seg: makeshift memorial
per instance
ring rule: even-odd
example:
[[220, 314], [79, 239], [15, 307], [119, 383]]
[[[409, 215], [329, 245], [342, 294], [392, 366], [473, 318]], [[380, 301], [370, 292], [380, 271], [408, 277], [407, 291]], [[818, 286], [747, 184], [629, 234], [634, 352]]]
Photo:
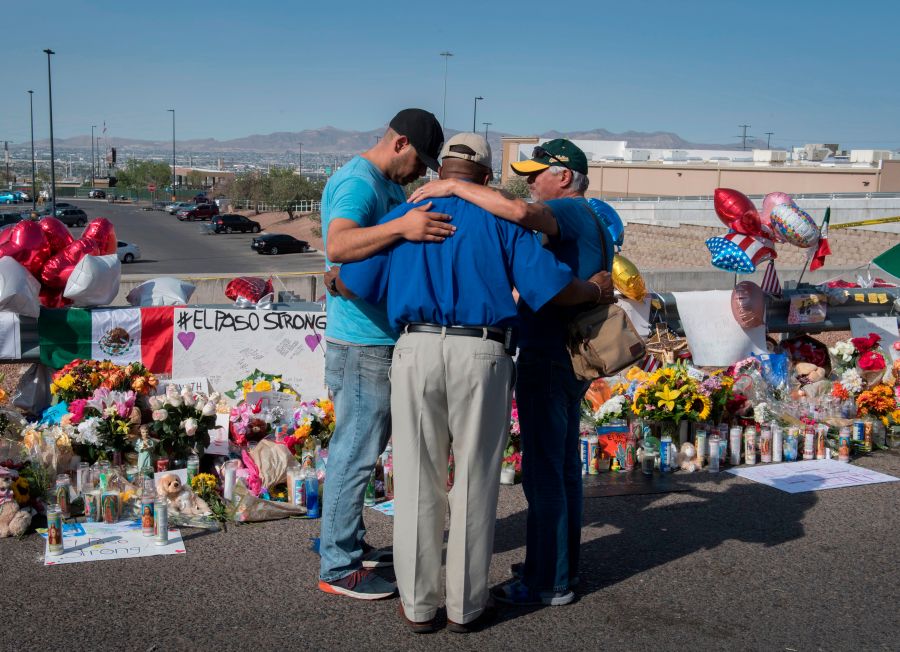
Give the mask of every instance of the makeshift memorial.
[[681, 364], [661, 369], [650, 375], [646, 382], [639, 385], [634, 393], [631, 409], [636, 417], [643, 420], [655, 422], [661, 425], [663, 435], [667, 434], [675, 439], [680, 421], [704, 421], [709, 418], [712, 407], [710, 397], [700, 392], [698, 381], [689, 374], [686, 366]]
[[149, 398], [152, 419], [151, 428], [159, 441], [160, 455], [185, 460], [192, 453], [203, 454], [210, 441], [209, 431], [216, 427], [216, 412], [219, 395], [215, 392], [207, 396], [201, 393], [195, 394], [185, 387], [180, 394], [174, 385], [169, 385], [164, 396]]

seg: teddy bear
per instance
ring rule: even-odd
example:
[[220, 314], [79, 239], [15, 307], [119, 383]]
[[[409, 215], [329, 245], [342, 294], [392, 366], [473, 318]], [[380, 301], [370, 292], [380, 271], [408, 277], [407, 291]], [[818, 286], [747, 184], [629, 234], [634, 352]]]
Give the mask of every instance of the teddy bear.
[[700, 462], [697, 458], [697, 453], [696, 448], [692, 442], [684, 442], [677, 453], [675, 461], [677, 466], [683, 471], [692, 472], [700, 470], [702, 466]]
[[22, 536], [30, 525], [32, 518], [32, 512], [28, 508], [20, 509], [14, 497], [12, 489], [12, 483], [18, 476], [17, 472], [0, 466], [0, 538], [12, 536]]
[[168, 473], [161, 476], [157, 481], [157, 494], [166, 497], [169, 508], [172, 514], [181, 514], [187, 516], [199, 516], [211, 514], [211, 510], [205, 501], [199, 497], [188, 487], [183, 484], [176, 474]]

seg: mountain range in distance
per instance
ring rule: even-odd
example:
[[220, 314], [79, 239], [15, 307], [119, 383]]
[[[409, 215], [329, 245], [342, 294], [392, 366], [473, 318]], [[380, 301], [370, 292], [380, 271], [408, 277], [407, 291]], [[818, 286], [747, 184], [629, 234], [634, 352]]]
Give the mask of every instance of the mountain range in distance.
[[[276, 153], [297, 152], [351, 154], [369, 149], [383, 133], [385, 128], [363, 131], [344, 130], [327, 126], [317, 129], [311, 129], [295, 132], [277, 132], [263, 135], [259, 134], [228, 140], [204, 139], [176, 140], [176, 148], [199, 152], [245, 152]], [[593, 140], [625, 140], [630, 148], [666, 149], [695, 149], [726, 150], [741, 149], [741, 144], [710, 144], [692, 143], [671, 132], [643, 132], [631, 131], [616, 133], [598, 128], [593, 130], [566, 132], [551, 131], [540, 135], [541, 139], [563, 138]], [[170, 149], [172, 140], [143, 140], [116, 136], [107, 139], [107, 144], [121, 148], [150, 149]], [[84, 135], [55, 139], [55, 146], [74, 149], [91, 148], [91, 136]], [[515, 135], [501, 132], [489, 132], [489, 140], [493, 150], [500, 152], [500, 138]], [[748, 147], [754, 148], [765, 147], [765, 141], [748, 139]], [[446, 128], [445, 132], [447, 139], [460, 131]], [[49, 146], [49, 139], [34, 143], [41, 146]]]

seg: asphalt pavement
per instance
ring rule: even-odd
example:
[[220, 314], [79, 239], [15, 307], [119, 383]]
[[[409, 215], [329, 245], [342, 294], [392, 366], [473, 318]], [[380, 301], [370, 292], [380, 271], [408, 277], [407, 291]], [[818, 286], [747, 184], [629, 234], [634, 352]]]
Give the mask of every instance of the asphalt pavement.
[[[217, 534], [184, 529], [187, 554], [47, 567], [42, 566], [43, 541], [36, 535], [0, 541], [4, 590], [0, 596], [0, 649], [181, 650], [428, 650], [441, 648], [471, 650], [593, 649], [616, 650], [900, 650], [899, 482], [792, 495], [724, 473], [673, 475], [689, 492], [585, 499], [580, 598], [570, 606], [526, 609], [502, 608], [497, 621], [483, 632], [461, 635], [444, 630], [428, 635], [412, 635], [397, 615], [397, 599], [367, 603], [321, 593], [316, 587], [318, 557], [309, 549], [310, 539], [318, 535], [319, 521], [292, 520], [235, 526]], [[509, 564], [523, 560], [526, 505], [520, 486], [501, 488], [491, 581], [498, 584], [509, 577]], [[367, 508], [368, 541], [377, 546], [390, 545], [392, 520]], [[856, 463], [900, 477], [900, 455], [879, 452]]]
[[[299, 254], [261, 255], [249, 248], [254, 234], [208, 234], [206, 228], [210, 222], [179, 222], [176, 217], [160, 211], [146, 211], [135, 205], [109, 203], [105, 200], [79, 200], [66, 200], [84, 210], [90, 219], [105, 217], [113, 223], [119, 240], [139, 245], [142, 258], [123, 267], [123, 274], [215, 274], [219, 273], [252, 274], [321, 271], [324, 267], [324, 257], [318, 252]], [[73, 235], [79, 237], [83, 229], [71, 228]]]

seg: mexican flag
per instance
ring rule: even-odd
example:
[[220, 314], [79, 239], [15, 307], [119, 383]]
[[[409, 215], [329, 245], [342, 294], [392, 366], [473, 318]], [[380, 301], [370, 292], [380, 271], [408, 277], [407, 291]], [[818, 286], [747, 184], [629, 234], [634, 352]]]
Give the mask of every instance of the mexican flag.
[[171, 373], [172, 368], [173, 318], [175, 309], [171, 306], [119, 309], [42, 309], [38, 322], [41, 362], [56, 370], [75, 359], [109, 360], [120, 365], [141, 361], [152, 373]]

